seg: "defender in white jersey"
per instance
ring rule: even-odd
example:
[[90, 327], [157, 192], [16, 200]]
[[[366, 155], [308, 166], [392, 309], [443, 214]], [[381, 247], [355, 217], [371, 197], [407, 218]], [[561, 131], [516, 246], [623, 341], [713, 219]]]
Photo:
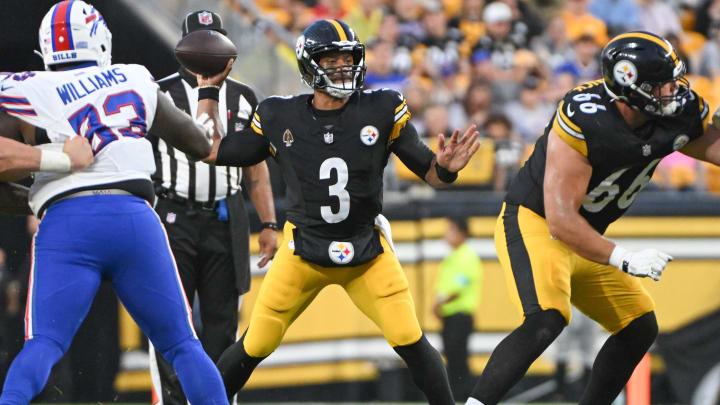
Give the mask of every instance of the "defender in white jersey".
[[[194, 404], [228, 404], [219, 373], [202, 348], [193, 329], [190, 313], [164, 229], [149, 203], [154, 195], [150, 175], [155, 169], [150, 143], [144, 138], [150, 131], [194, 159], [205, 158], [210, 152], [209, 134], [219, 139], [220, 122], [216, 97], [198, 100], [198, 112], [207, 118], [206, 126], [199, 125], [160, 94], [149, 72], [140, 65], [110, 65], [111, 34], [98, 10], [80, 0], [67, 0], [52, 6], [40, 26], [40, 45], [47, 72], [29, 72], [7, 76], [0, 83], [0, 135], [20, 141], [36, 142], [32, 127], [43, 128], [47, 134], [42, 156], [52, 156], [48, 172], [38, 171], [31, 190], [30, 205], [42, 221], [33, 239], [31, 272], [26, 313], [26, 343], [10, 367], [0, 398], [0, 404], [27, 404], [42, 390], [52, 367], [63, 355], [91, 305], [102, 278], [111, 280], [119, 298], [165, 359], [174, 366], [189, 401]], [[66, 141], [80, 137], [87, 139], [95, 160], [86, 168], [72, 172], [60, 151]], [[1, 172], [3, 180], [24, 177], [35, 165], [20, 165]], [[230, 59], [226, 71], [213, 77], [198, 77], [199, 86], [216, 86], [224, 80], [232, 64]]]

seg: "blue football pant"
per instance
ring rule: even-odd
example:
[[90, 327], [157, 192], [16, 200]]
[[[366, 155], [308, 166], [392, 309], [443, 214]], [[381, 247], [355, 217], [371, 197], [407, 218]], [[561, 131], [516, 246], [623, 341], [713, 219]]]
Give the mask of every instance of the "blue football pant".
[[165, 359], [173, 365], [190, 402], [194, 404], [228, 404], [219, 372], [203, 350], [192, 327], [190, 311], [164, 230], [158, 217], [148, 203], [138, 197], [119, 195], [77, 197], [58, 202], [49, 207], [33, 240], [31, 273], [26, 311], [26, 343], [11, 365], [0, 398], [0, 404], [28, 404], [44, 387], [52, 367], [68, 349], [73, 337], [89, 310], [102, 278], [110, 279], [120, 300]]

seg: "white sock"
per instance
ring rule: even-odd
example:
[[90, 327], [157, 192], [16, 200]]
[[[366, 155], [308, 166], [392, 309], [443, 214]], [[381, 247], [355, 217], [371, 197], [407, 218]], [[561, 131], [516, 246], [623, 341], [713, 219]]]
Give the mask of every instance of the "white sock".
[[472, 397], [469, 397], [466, 402], [465, 405], [484, 405], [483, 403], [476, 399]]

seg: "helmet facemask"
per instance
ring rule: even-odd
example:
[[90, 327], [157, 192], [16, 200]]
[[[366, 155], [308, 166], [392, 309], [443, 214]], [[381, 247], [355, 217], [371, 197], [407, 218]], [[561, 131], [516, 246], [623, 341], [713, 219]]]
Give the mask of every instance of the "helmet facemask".
[[352, 51], [353, 59], [354, 64], [330, 67], [322, 67], [319, 62], [322, 57], [326, 56], [333, 51], [319, 53], [311, 58], [310, 65], [314, 68], [315, 72], [313, 79], [313, 88], [322, 91], [335, 98], [343, 99], [348, 97], [363, 86], [365, 73], [366, 69], [364, 59], [364, 53], [359, 50]]
[[[667, 117], [679, 115], [683, 110], [687, 102], [690, 91], [690, 86], [688, 81], [684, 76], [661, 83], [643, 83], [639, 86], [633, 85], [630, 87], [647, 100], [643, 110], [652, 115]], [[661, 90], [666, 84], [672, 82], [677, 82], [677, 87], [672, 95], [662, 95]]]

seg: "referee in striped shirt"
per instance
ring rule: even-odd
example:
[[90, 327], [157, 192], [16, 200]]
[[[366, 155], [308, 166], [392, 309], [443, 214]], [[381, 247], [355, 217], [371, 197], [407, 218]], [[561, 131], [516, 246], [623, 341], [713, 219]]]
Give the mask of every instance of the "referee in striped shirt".
[[[153, 145], [157, 168], [153, 178], [158, 198], [156, 210], [165, 226], [188, 300], [192, 307], [196, 291], [199, 299], [202, 332], [199, 337], [207, 353], [216, 362], [224, 350], [236, 341], [239, 303], [242, 295], [248, 291], [250, 285], [248, 220], [240, 185], [242, 178], [262, 223], [259, 241], [262, 259], [257, 266], [262, 267], [273, 257], [277, 248], [276, 233], [277, 227], [268, 169], [265, 162], [246, 168], [222, 167], [189, 160], [186, 155], [157, 138], [149, 138]], [[247, 125], [258, 102], [251, 87], [228, 78], [219, 91], [202, 89], [206, 97], [209, 90], [218, 97], [220, 116], [229, 137]], [[183, 405], [187, 404], [175, 372], [151, 346], [150, 351], [154, 399], [161, 404]], [[161, 90], [170, 96], [177, 107], [194, 117], [197, 111], [198, 95], [197, 81], [194, 75], [181, 67], [179, 72], [157, 81]], [[210, 29], [226, 34], [219, 15], [202, 9], [187, 15], [182, 24], [182, 36], [197, 30]]]

